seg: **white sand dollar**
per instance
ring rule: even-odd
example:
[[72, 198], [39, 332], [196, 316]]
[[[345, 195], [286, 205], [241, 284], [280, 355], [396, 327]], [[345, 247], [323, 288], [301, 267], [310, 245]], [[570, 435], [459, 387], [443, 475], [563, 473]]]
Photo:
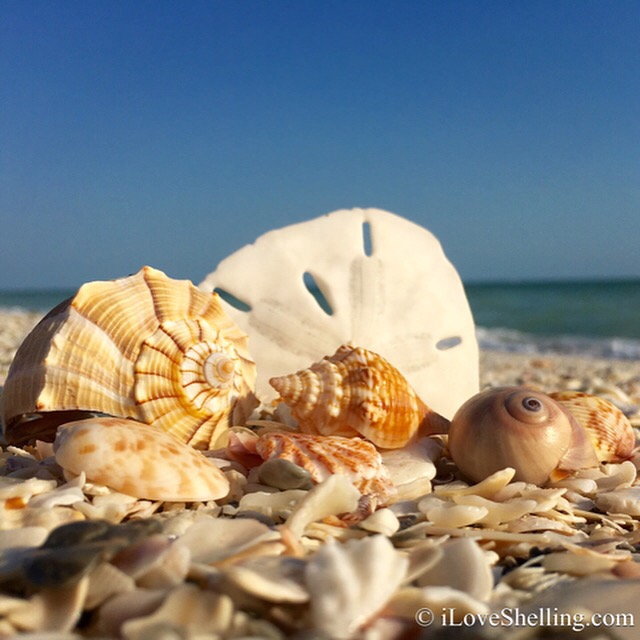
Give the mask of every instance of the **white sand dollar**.
[[299, 370], [335, 350], [341, 344], [350, 342], [379, 353], [401, 371], [421, 397], [436, 411], [450, 418], [464, 400], [478, 391], [478, 350], [472, 316], [459, 275], [446, 257], [438, 240], [428, 230], [389, 212], [376, 209], [351, 209], [338, 211], [301, 223], [270, 231], [225, 259], [199, 286], [206, 291], [217, 290], [226, 301], [225, 308], [234, 321], [250, 335], [251, 351], [258, 364], [257, 393], [264, 399], [274, 398], [274, 391], [268, 385], [269, 378]]

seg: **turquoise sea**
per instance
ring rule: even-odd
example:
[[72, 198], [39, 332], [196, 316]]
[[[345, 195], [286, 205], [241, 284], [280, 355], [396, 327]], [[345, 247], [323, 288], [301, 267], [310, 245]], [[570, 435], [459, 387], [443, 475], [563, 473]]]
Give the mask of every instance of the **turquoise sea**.
[[[466, 283], [465, 287], [477, 327], [478, 340], [482, 347], [500, 350], [534, 353], [556, 352], [640, 360], [640, 279], [619, 280], [482, 283]], [[0, 292], [0, 308], [19, 308], [46, 312], [75, 292], [69, 290]]]

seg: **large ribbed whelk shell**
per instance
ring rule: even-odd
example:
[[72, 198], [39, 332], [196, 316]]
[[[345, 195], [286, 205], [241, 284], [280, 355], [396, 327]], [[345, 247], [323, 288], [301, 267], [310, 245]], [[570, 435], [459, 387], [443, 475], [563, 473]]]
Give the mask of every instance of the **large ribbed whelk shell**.
[[53, 435], [54, 427], [71, 419], [84, 417], [89, 412], [134, 419], [157, 426], [197, 448], [212, 448], [230, 424], [242, 423], [257, 403], [252, 393], [255, 377], [255, 365], [247, 350], [247, 337], [224, 312], [217, 296], [199, 291], [190, 281], [170, 279], [160, 271], [145, 266], [137, 274], [112, 281], [99, 281], [84, 284], [74, 297], [55, 308], [38, 324], [21, 345], [11, 366], [3, 392], [5, 436], [10, 443], [22, 443], [36, 436]]
[[431, 410], [419, 397], [399, 371], [378, 354], [360, 347], [341, 345], [333, 356], [327, 356], [306, 369], [290, 375], [271, 378], [270, 383], [289, 407], [302, 432], [321, 435], [362, 436], [382, 448], [400, 448], [409, 442], [418, 432], [423, 435], [446, 432], [449, 421]]

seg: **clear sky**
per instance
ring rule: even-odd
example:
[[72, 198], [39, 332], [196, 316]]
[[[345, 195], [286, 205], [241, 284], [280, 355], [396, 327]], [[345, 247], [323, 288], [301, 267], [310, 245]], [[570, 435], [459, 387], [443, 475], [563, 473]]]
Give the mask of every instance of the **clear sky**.
[[200, 281], [222, 258], [267, 230], [343, 208], [374, 205], [407, 217], [434, 231], [465, 280], [640, 276], [640, 4], [635, 0], [538, 0], [534, 2], [440, 0], [85, 1], [3, 0], [0, 7], [0, 288], [75, 287], [85, 281], [123, 276], [148, 263], [175, 277]]

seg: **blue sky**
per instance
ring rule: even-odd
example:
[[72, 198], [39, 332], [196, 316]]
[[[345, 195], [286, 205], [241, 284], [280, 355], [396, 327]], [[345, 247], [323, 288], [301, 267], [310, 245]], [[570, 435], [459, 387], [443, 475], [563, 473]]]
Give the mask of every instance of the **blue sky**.
[[634, 1], [352, 1], [74, 1], [6, 0], [0, 6], [0, 288], [75, 287], [85, 281], [123, 276], [148, 263], [175, 277], [199, 281], [227, 255], [268, 230], [342, 208], [373, 205], [405, 216], [433, 231], [465, 280], [640, 276], [640, 4]]

